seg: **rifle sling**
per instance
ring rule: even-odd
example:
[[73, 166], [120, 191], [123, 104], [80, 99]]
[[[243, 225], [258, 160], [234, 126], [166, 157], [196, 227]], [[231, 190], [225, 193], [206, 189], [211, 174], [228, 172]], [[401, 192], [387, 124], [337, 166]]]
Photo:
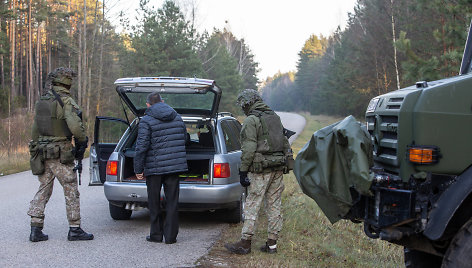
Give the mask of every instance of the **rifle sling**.
[[55, 90], [51, 88], [51, 91], [56, 99], [58, 101], [62, 108], [64, 108], [64, 104], [62, 100], [58, 94]]

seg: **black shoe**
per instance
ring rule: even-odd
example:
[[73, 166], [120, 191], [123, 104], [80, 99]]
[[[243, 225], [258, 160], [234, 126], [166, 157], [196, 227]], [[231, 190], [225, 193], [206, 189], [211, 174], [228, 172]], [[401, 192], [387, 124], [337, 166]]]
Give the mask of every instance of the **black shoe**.
[[241, 240], [235, 243], [230, 244], [226, 244], [224, 245], [226, 249], [227, 249], [232, 253], [239, 254], [243, 255], [248, 254], [251, 252], [251, 240], [249, 240], [241, 239]]
[[35, 242], [44, 241], [48, 240], [48, 235], [44, 234], [42, 231], [43, 227], [31, 226], [31, 231], [30, 238], [29, 238], [31, 242]]
[[266, 245], [261, 246], [260, 249], [262, 252], [271, 253], [269, 254], [277, 253], [276, 240], [272, 240], [270, 239], [264, 244]]
[[155, 239], [150, 237], [152, 236], [146, 236], [146, 241], [150, 242], [161, 243], [162, 243], [162, 238], [160, 239]]
[[85, 233], [87, 232], [83, 231], [80, 227], [70, 227], [68, 235], [68, 240], [71, 241], [91, 240], [95, 238], [94, 237], [93, 234]]
[[168, 241], [166, 239], [165, 244], [172, 244], [176, 243], [176, 239]]

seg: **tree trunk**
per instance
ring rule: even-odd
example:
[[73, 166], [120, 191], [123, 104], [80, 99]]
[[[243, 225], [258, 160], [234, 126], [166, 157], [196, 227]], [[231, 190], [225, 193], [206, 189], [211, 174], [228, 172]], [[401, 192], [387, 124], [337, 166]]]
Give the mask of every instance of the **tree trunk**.
[[[3, 53], [1, 54], [0, 55], [0, 63], [1, 81], [2, 90], [6, 90], [5, 83], [4, 66], [4, 57]], [[4, 51], [3, 50], [3, 43], [0, 43], [0, 50]], [[0, 20], [0, 33], [2, 30], [2, 25]]]
[[103, 50], [104, 42], [105, 30], [104, 26], [105, 16], [105, 0], [103, 0], [102, 13], [103, 19], [102, 17], [101, 26], [101, 32], [102, 30], [101, 37], [100, 47], [99, 66], [98, 82], [97, 93], [96, 114], [97, 115], [101, 114], [100, 113], [100, 104], [101, 100], [102, 82], [103, 62]]
[[78, 62], [77, 76], [78, 84], [78, 105], [81, 106], [82, 106], [82, 70], [81, 72], [82, 66], [82, 33], [81, 29], [80, 24], [78, 24], [79, 40]]
[[24, 94], [22, 95], [27, 96], [27, 93], [23, 85], [23, 70], [25, 69], [24, 65], [24, 59], [23, 54], [27, 52], [24, 51], [24, 42], [22, 42], [22, 36], [24, 36], [22, 32], [22, 29], [19, 24], [17, 30], [19, 33], [17, 42], [18, 44], [19, 42], [17, 51], [18, 51], [17, 55], [19, 64], [18, 68], [16, 68], [16, 72], [15, 76], [18, 77], [18, 89], [19, 95]]
[[[74, 47], [73, 46], [73, 33], [72, 20], [72, 16], [70, 16], [69, 19], [69, 26], [70, 24], [69, 33], [69, 44], [70, 48]], [[71, 61], [72, 57], [71, 53], [72, 49], [70, 49], [68, 51], [68, 67], [71, 68]], [[71, 0], [69, 0], [67, 8], [68, 13], [72, 12], [71, 11]]]
[[397, 89], [400, 89], [400, 82], [398, 66], [397, 57], [397, 49], [395, 44], [396, 42], [395, 26], [394, 15], [394, 0], [391, 0], [391, 17], [392, 31], [392, 35], [394, 54], [394, 61], [396, 76]]
[[[16, 39], [15, 41], [16, 33], [15, 28], [16, 24], [16, 20], [13, 18], [12, 19], [10, 22], [10, 52], [11, 64], [10, 69], [11, 81], [10, 79], [11, 84], [10, 91], [11, 89], [10, 97], [13, 98], [16, 96], [15, 83], [15, 53]], [[11, 16], [15, 17], [15, 11], [16, 7], [15, 4], [15, 0], [14, 0], [10, 3], [12, 3], [12, 10], [13, 15]]]
[[[92, 40], [92, 46], [89, 60], [88, 61], [88, 85], [87, 95], [86, 116], [88, 122], [90, 119], [90, 105], [91, 99], [92, 79], [92, 74], [91, 76], [94, 55], [95, 49], [95, 41], [97, 29], [97, 22], [98, 4], [98, 0], [96, 0], [95, 12], [94, 21], [94, 28]], [[87, 124], [87, 127], [90, 127], [90, 124]]]
[[82, 105], [85, 104], [85, 101], [90, 101], [85, 99], [86, 98], [88, 89], [87, 88], [87, 72], [86, 74], [87, 68], [87, 37], [86, 39], [87, 33], [87, 26], [86, 28], [87, 20], [86, 22], [87, 16], [87, 11], [86, 0], [84, 0], [83, 3], [83, 13], [84, 11], [83, 18], [83, 49], [82, 62], [83, 66], [82, 70], [82, 74], [83, 84], [82, 82], [83, 87], [82, 98], [83, 96], [84, 100], [82, 100]]
[[[40, 40], [41, 30], [41, 25], [38, 25], [37, 31], [36, 42], [36, 49], [36, 79], [34, 89], [35, 87], [35, 94], [36, 96], [40, 96], [41, 88], [40, 79], [41, 75], [40, 64], [40, 56], [41, 44]], [[36, 102], [37, 98], [33, 100]]]
[[11, 61], [10, 74], [11, 76], [10, 93], [8, 96], [8, 152], [10, 155], [11, 149], [11, 131], [12, 103], [12, 99], [15, 95], [16, 92], [15, 87], [15, 47], [16, 43], [15, 36], [16, 38], [15, 23], [16, 25], [15, 14], [16, 4], [15, 0], [11, 0], [12, 19], [10, 22], [10, 51]]
[[33, 87], [33, 68], [32, 39], [31, 8], [31, 0], [29, 0], [28, 9], [28, 74], [29, 72], [28, 81], [28, 89], [29, 95], [30, 97], [28, 110], [31, 112], [33, 111], [33, 107], [35, 95], [35, 91]]
[[[43, 37], [42, 32], [41, 30], [40, 32], [40, 36], [38, 44], [39, 46], [39, 71], [38, 69], [39, 77], [39, 96], [41, 96], [43, 92], [42, 93], [43, 85], [42, 73], [43, 71], [43, 61], [42, 56], [43, 58], [42, 51], [42, 43], [41, 41]], [[44, 20], [41, 24], [41, 28], [43, 29], [47, 29], [45, 28], [45, 23]], [[45, 32], [47, 36], [47, 30]]]
[[[46, 31], [46, 35], [47, 57], [47, 72], [48, 74], [52, 71], [51, 66], [51, 39], [48, 31]], [[47, 17], [46, 22], [46, 28], [49, 24], [49, 20]]]

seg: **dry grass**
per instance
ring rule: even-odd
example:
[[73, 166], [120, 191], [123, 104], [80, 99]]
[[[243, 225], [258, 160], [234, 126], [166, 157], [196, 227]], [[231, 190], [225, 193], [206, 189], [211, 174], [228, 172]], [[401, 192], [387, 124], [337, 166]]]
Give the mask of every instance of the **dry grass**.
[[0, 150], [0, 176], [8, 175], [11, 174], [31, 169], [30, 168], [29, 159], [29, 152], [28, 147], [24, 146], [16, 149], [10, 153], [6, 150]]
[[[0, 119], [0, 176], [3, 176], [19, 172], [25, 171], [30, 169], [28, 143], [31, 139], [31, 132], [33, 117], [33, 115], [28, 113], [24, 110], [19, 110], [18, 113], [9, 118], [4, 119]], [[84, 157], [88, 157], [89, 154], [88, 149]]]
[[[202, 258], [198, 263], [204, 267], [217, 267], [221, 266], [238, 267], [242, 266], [249, 267], [399, 267], [403, 266], [403, 253], [401, 247], [378, 240], [369, 239], [363, 232], [361, 224], [355, 224], [349, 221], [340, 221], [332, 226], [314, 201], [302, 193], [294, 175], [291, 173], [284, 176], [285, 190], [283, 194], [283, 208], [284, 226], [278, 241], [278, 254], [267, 254], [259, 252], [258, 248], [265, 242], [267, 224], [265, 215], [260, 215], [256, 234], [253, 240], [252, 253], [244, 256], [229, 254], [223, 246], [225, 242], [233, 242], [239, 240], [242, 224], [232, 224], [223, 232], [221, 239], [217, 242], [208, 255]], [[295, 152], [299, 151], [310, 138], [314, 131], [342, 119], [325, 116], [313, 116], [304, 114], [307, 120], [307, 125], [305, 129], [292, 146]]]
[[25, 111], [27, 110], [18, 110], [17, 113], [10, 118], [0, 119], [0, 176], [6, 175], [30, 169], [29, 168], [29, 158], [28, 143], [31, 138], [31, 131], [33, 116]]

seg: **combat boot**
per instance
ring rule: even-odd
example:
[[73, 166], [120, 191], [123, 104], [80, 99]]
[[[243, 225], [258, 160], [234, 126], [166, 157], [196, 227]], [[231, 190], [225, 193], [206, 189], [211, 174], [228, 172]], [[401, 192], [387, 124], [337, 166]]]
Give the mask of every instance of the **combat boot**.
[[35, 242], [44, 241], [48, 240], [48, 235], [44, 234], [42, 231], [43, 227], [33, 226], [31, 226], [31, 231], [30, 238], [29, 238], [31, 242]]
[[90, 240], [91, 240], [94, 238], [93, 234], [89, 234], [84, 231], [79, 227], [70, 227], [68, 235], [68, 240], [71, 241]]
[[260, 250], [263, 252], [270, 253], [270, 254], [277, 253], [277, 247], [276, 240], [268, 239], [265, 245], [261, 246]]
[[224, 245], [226, 249], [227, 249], [232, 253], [244, 255], [245, 254], [249, 254], [251, 251], [251, 240], [249, 240], [241, 239], [241, 240], [235, 243], [230, 244], [226, 244]]

